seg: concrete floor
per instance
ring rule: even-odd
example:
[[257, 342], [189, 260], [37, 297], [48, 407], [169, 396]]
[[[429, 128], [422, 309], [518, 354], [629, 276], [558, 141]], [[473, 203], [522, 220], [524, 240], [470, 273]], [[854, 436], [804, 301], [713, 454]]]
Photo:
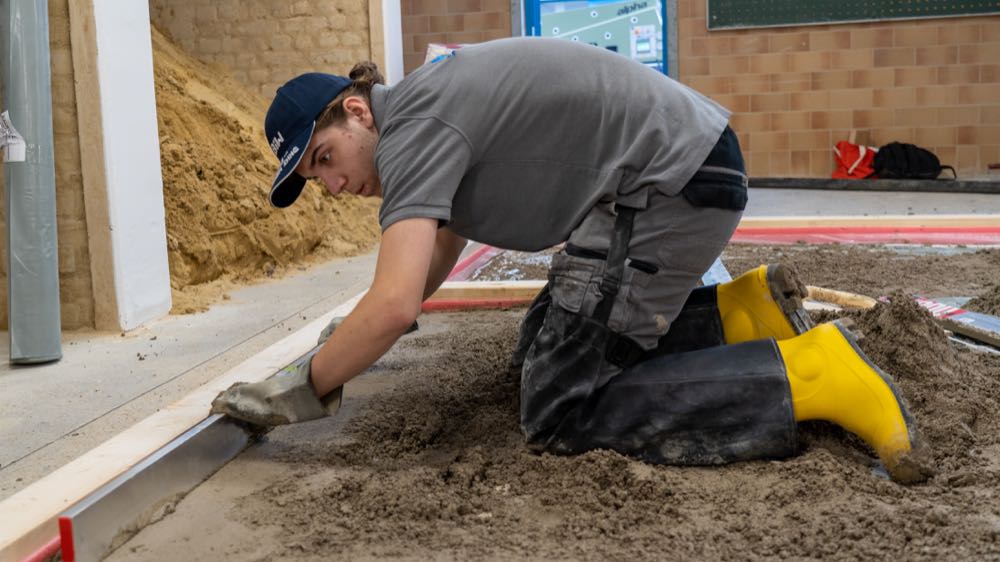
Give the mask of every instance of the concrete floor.
[[983, 194], [947, 193], [852, 192], [787, 189], [752, 189], [746, 215], [751, 216], [826, 216], [847, 215], [856, 216], [939, 214], [1000, 214], [1000, 195]]
[[[230, 292], [231, 298], [200, 314], [167, 317], [126, 335], [90, 332], [71, 332], [64, 334], [63, 360], [49, 365], [28, 367], [0, 366], [0, 500], [8, 496], [248, 358], [368, 287], [374, 267], [375, 254], [334, 261], [279, 280]], [[950, 194], [857, 193], [779, 189], [754, 189], [747, 212], [750, 216], [782, 216], [914, 214], [1000, 214], [1000, 195]], [[8, 356], [8, 335], [0, 332], [0, 355]]]
[[[282, 279], [229, 292], [231, 298], [200, 314], [169, 316], [126, 334], [87, 331], [67, 332], [63, 338], [63, 359], [49, 365], [17, 367], [0, 364], [0, 496], [1, 500], [226, 371], [367, 288], [374, 270], [375, 253], [355, 258], [337, 260]], [[9, 357], [9, 338], [6, 332], [0, 334], [0, 356]]]

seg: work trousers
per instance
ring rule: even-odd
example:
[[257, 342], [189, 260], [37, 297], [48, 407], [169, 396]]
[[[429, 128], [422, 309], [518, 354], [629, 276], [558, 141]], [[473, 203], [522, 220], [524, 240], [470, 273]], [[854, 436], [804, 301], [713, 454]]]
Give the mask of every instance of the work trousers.
[[[565, 248], [553, 257], [548, 286], [530, 307], [523, 324], [513, 363], [521, 366], [521, 422], [529, 447], [569, 455], [597, 448], [611, 449], [651, 462], [677, 464], [718, 464], [742, 460], [787, 456], [796, 450], [797, 438], [788, 382], [778, 347], [772, 339], [725, 346], [713, 287], [696, 288], [702, 276], [722, 251], [740, 221], [747, 186], [736, 138], [728, 128], [706, 163], [679, 195], [670, 196], [653, 189], [631, 196], [629, 203], [635, 206], [634, 219], [624, 242], [613, 235], [622, 203], [596, 206], [569, 238]], [[614, 264], [615, 243], [623, 245], [624, 263]], [[613, 278], [616, 291], [609, 295], [605, 276]]]

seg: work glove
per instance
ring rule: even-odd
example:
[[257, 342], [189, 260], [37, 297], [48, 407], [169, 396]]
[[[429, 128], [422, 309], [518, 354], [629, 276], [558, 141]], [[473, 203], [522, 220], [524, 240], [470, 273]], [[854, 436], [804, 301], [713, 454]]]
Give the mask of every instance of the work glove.
[[[310, 379], [310, 367], [312, 358], [345, 318], [336, 316], [320, 333], [316, 348], [269, 379], [255, 383], [235, 383], [212, 400], [211, 414], [224, 414], [257, 426], [272, 426], [309, 421], [334, 414], [340, 407], [342, 396], [342, 387], [338, 387], [322, 398], [317, 397]], [[415, 321], [407, 333], [418, 330]]]
[[320, 346], [325, 343], [340, 324], [344, 321], [345, 317], [338, 316], [333, 318], [329, 324], [322, 330], [317, 341], [317, 345]]
[[218, 395], [213, 401], [211, 410], [213, 414], [221, 413], [252, 424], [262, 426], [272, 426], [312, 420], [334, 414], [339, 408], [342, 396], [342, 387], [337, 388], [321, 399], [317, 397], [310, 381], [310, 367], [312, 358], [345, 318], [336, 316], [320, 333], [316, 348], [269, 379], [255, 383], [236, 383]]
[[218, 395], [213, 401], [211, 410], [213, 414], [224, 414], [257, 426], [273, 426], [308, 421], [332, 415], [339, 409], [342, 396], [342, 387], [338, 387], [322, 398], [317, 397], [310, 380], [310, 363], [316, 352], [310, 352], [269, 379], [255, 383], [236, 383]]

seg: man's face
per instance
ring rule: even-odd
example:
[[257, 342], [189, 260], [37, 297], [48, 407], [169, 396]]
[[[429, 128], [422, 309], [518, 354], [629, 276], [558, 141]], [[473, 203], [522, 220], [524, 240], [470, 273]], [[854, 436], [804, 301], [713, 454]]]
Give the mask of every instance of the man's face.
[[344, 101], [347, 118], [342, 124], [329, 126], [315, 132], [295, 172], [304, 177], [321, 181], [332, 195], [344, 192], [365, 196], [381, 196], [381, 185], [374, 163], [374, 152], [379, 138], [369, 106], [361, 97], [349, 97]]

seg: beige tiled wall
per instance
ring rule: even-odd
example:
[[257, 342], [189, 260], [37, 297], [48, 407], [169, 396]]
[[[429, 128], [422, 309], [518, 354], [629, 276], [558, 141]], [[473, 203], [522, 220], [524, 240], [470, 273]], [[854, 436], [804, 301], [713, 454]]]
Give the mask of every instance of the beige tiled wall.
[[263, 0], [150, 0], [150, 13], [153, 24], [173, 39], [188, 53], [206, 63], [221, 65], [240, 81], [254, 88], [268, 100], [276, 89], [291, 77], [304, 72], [319, 71], [346, 74], [354, 64], [371, 58], [368, 3], [351, 0], [307, 0], [285, 1]]
[[704, 0], [678, 0], [679, 79], [734, 110], [733, 127], [739, 134], [752, 176], [828, 177], [834, 168], [831, 146], [857, 129], [858, 140], [877, 146], [896, 140], [928, 147], [965, 177], [985, 175], [987, 164], [1000, 162], [1000, 16], [741, 30], [707, 31]]
[[404, 63], [404, 69], [407, 73], [422, 65], [428, 43], [474, 43], [511, 36], [510, 0], [402, 0], [402, 20]]
[[[94, 312], [89, 253], [77, 128], [76, 102], [71, 48], [68, 0], [48, 0], [49, 20], [54, 152], [56, 184], [56, 203], [61, 319], [62, 328], [69, 329], [93, 326]], [[7, 230], [4, 217], [0, 215], [0, 246], [2, 254], [0, 269], [0, 327], [6, 328], [8, 322], [7, 305], [7, 267], [6, 242]], [[0, 182], [4, 176], [0, 170]]]

